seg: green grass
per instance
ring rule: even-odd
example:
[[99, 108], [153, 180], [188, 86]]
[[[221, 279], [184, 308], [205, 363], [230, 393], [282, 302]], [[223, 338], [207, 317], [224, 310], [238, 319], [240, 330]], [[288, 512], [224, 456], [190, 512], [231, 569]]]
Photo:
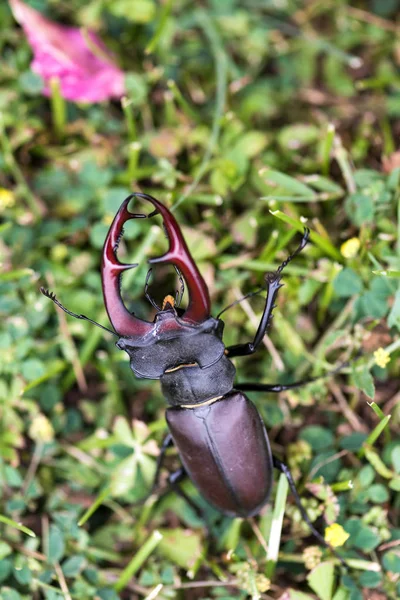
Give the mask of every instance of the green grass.
[[[268, 598], [358, 600], [378, 592], [383, 599], [400, 596], [400, 418], [398, 389], [400, 354], [400, 163], [398, 149], [400, 102], [397, 14], [400, 2], [301, 2], [211, 2], [201, 8], [191, 2], [102, 0], [61, 2], [36, 0], [32, 4], [54, 20], [97, 29], [127, 75], [128, 94], [125, 100], [86, 106], [64, 102], [56, 84], [49, 99], [41, 94], [41, 82], [30, 70], [31, 50], [5, 2], [0, 7], [0, 115], [0, 319], [0, 600], [108, 600], [142, 598]], [[277, 267], [295, 247], [305, 224], [311, 229], [311, 244], [286, 268], [268, 343], [253, 358], [235, 359], [238, 381], [288, 382], [321, 374], [361, 353], [341, 374], [280, 395], [251, 394], [269, 430], [273, 452], [290, 466], [309, 515], [319, 530], [336, 521], [351, 535], [338, 550], [350, 566], [347, 573], [309, 534], [290, 495], [277, 482], [270, 505], [258, 517], [246, 521], [225, 519], [203, 501], [189, 481], [184, 489], [205, 511], [215, 537], [212, 544], [199, 517], [174, 493], [152, 496], [142, 507], [134, 506], [151, 486], [157, 450], [166, 432], [165, 405], [158, 382], [136, 379], [111, 335], [60, 313], [39, 291], [40, 285], [51, 288], [67, 307], [109, 326], [103, 304], [100, 279], [101, 248], [110, 223], [121, 202], [133, 189], [153, 194], [172, 208], [211, 291], [213, 314], [264, 283], [264, 273]], [[126, 274], [123, 287], [126, 304], [144, 319], [153, 313], [143, 294], [147, 258], [161, 254], [167, 248], [159, 220], [129, 222], [121, 252], [140, 267]], [[251, 339], [264, 305], [257, 295], [224, 312], [226, 346]], [[178, 285], [170, 271], [155, 268], [150, 291], [158, 303]], [[377, 366], [374, 351], [385, 349], [388, 364]], [[180, 464], [174, 450], [168, 451], [168, 469]]]

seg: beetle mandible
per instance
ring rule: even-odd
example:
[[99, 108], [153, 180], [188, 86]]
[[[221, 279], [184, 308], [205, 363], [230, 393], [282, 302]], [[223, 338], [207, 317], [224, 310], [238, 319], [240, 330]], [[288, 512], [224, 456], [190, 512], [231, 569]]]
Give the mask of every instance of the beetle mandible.
[[[168, 404], [166, 418], [170, 432], [163, 442], [157, 464], [156, 474], [151, 492], [156, 488], [166, 450], [171, 443], [176, 446], [183, 466], [169, 477], [169, 482], [193, 507], [193, 502], [179, 487], [180, 480], [188, 475], [205, 499], [225, 515], [232, 517], [249, 517], [258, 513], [268, 501], [272, 487], [274, 467], [284, 473], [301, 514], [318, 540], [334, 552], [310, 521], [297, 493], [294, 481], [287, 466], [272, 454], [265, 426], [255, 406], [245, 395], [244, 391], [280, 392], [308, 383], [314, 379], [288, 384], [234, 383], [235, 371], [231, 358], [253, 354], [258, 348], [270, 323], [284, 268], [307, 244], [310, 232], [306, 228], [296, 250], [272, 273], [268, 273], [265, 278], [267, 295], [262, 316], [253, 341], [225, 348], [222, 340], [224, 324], [221, 319], [212, 317], [208, 288], [189, 251], [178, 224], [171, 212], [160, 202], [151, 196], [143, 193], [133, 193], [123, 202], [110, 228], [104, 244], [102, 266], [102, 283], [105, 306], [114, 331], [104, 327], [84, 315], [73, 313], [64, 307], [51, 292], [41, 288], [42, 292], [71, 316], [88, 321], [118, 336], [117, 347], [127, 352], [130, 359], [130, 366], [136, 377], [160, 380], [163, 394]], [[129, 211], [128, 206], [133, 197], [150, 202], [155, 209], [147, 216], [161, 214], [169, 242], [169, 248], [165, 255], [148, 260], [152, 264], [172, 263], [184, 279], [188, 289], [189, 301], [186, 310], [181, 309], [171, 295], [166, 296], [152, 323], [141, 319], [128, 311], [122, 300], [120, 289], [122, 273], [138, 264], [122, 264], [117, 257], [117, 249], [123, 233], [123, 225], [131, 219], [147, 217]], [[147, 293], [148, 276], [145, 291], [147, 298], [152, 301]]]

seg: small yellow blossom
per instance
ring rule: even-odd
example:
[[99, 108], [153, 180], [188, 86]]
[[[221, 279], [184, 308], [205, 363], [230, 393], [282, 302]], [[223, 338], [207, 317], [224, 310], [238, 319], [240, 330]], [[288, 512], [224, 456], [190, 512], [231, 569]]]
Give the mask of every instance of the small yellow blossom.
[[314, 569], [321, 561], [322, 557], [322, 553], [321, 549], [317, 546], [310, 546], [305, 548], [303, 552], [303, 557], [306, 568], [310, 570]]
[[15, 197], [12, 191], [8, 190], [4, 188], [0, 188], [0, 211], [4, 210], [4, 209], [13, 207], [15, 204]]
[[42, 443], [51, 442], [54, 438], [54, 430], [52, 425], [45, 415], [39, 414], [34, 417], [29, 429], [29, 435], [34, 441]]
[[390, 354], [385, 350], [381, 347], [374, 352], [374, 357], [376, 365], [382, 368], [385, 368], [390, 361]]
[[360, 246], [360, 242], [359, 238], [355, 237], [353, 237], [344, 242], [341, 246], [340, 251], [342, 255], [346, 258], [352, 258], [356, 256], [359, 250]]
[[341, 525], [335, 523], [326, 528], [324, 537], [325, 541], [333, 547], [338, 547], [343, 545], [350, 536], [344, 529]]

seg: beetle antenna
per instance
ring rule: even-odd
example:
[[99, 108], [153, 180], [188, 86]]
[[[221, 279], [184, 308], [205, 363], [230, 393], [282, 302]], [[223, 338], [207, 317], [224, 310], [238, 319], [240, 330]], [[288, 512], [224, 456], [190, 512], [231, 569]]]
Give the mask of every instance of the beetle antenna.
[[118, 337], [121, 337], [117, 333], [93, 320], [84, 315], [80, 314], [80, 315], [72, 312], [62, 305], [58, 300], [53, 292], [42, 287], [41, 286], [40, 290], [42, 294], [51, 300], [60, 308], [66, 313], [75, 318], [88, 321], [100, 328]]
[[216, 317], [218, 320], [222, 314], [234, 306], [240, 303], [250, 297], [252, 297], [259, 294], [265, 290], [264, 286], [256, 290], [248, 293], [242, 297], [236, 300], [226, 307], [220, 311]]
[[336, 556], [343, 566], [347, 569], [347, 565], [344, 560], [316, 529], [310, 519], [302, 503], [296, 488], [296, 486], [289, 468], [281, 461], [274, 456], [273, 457], [273, 463], [275, 468], [286, 476], [292, 495], [304, 521], [306, 522], [312, 533], [320, 543], [331, 551]]
[[152, 268], [150, 268], [147, 273], [145, 282], [144, 293], [146, 298], [155, 309], [159, 312], [161, 311], [160, 307], [158, 306], [154, 300], [150, 295], [148, 292], [149, 285], [149, 281], [152, 273]]
[[303, 234], [302, 240], [297, 248], [293, 253], [288, 256], [286, 260], [282, 262], [282, 263], [274, 273], [275, 278], [279, 278], [280, 275], [283, 270], [288, 264], [294, 258], [302, 251], [307, 244], [310, 238], [310, 228], [305, 227]]

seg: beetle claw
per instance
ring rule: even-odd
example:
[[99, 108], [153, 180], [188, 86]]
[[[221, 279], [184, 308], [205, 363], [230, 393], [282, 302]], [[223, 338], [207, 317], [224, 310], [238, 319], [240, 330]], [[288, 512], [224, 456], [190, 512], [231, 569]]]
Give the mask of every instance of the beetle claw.
[[139, 264], [127, 264], [119, 262], [117, 255], [118, 247], [123, 235], [123, 225], [129, 220], [139, 218], [147, 218], [144, 214], [131, 213], [128, 209], [128, 205], [132, 196], [130, 196], [122, 204], [110, 228], [103, 248], [102, 277], [103, 292], [106, 309], [113, 327], [119, 335], [128, 336], [145, 335], [150, 331], [152, 324], [137, 318], [127, 310], [123, 303], [120, 291], [121, 276], [124, 271], [134, 268]]
[[179, 226], [171, 212], [166, 207], [153, 197], [146, 194], [137, 193], [132, 195], [148, 201], [154, 205], [156, 210], [150, 213], [149, 217], [157, 213], [161, 215], [163, 219], [163, 226], [170, 244], [168, 251], [160, 257], [155, 257], [147, 261], [151, 264], [160, 264], [171, 263], [180, 270], [187, 284], [189, 296], [189, 305], [182, 317], [183, 320], [188, 320], [194, 322], [203, 322], [210, 314], [211, 309], [208, 289], [188, 249]]
[[[117, 257], [118, 247], [123, 234], [123, 225], [129, 220], [137, 218], [150, 218], [157, 214], [161, 214], [165, 230], [171, 247], [164, 255], [150, 259], [149, 263], [156, 264], [172, 263], [180, 270], [187, 283], [189, 295], [189, 306], [181, 318], [197, 323], [205, 320], [210, 314], [210, 301], [207, 287], [187, 247], [179, 226], [170, 211], [162, 204], [154, 198], [146, 194], [134, 193], [123, 202], [111, 226], [106, 239], [103, 251], [102, 276], [103, 290], [105, 305], [111, 322], [118, 333], [124, 336], [144, 336], [151, 330], [152, 324], [137, 318], [127, 310], [122, 301], [120, 290], [120, 281], [122, 273], [126, 270], [136, 267], [138, 264], [126, 264], [120, 263]], [[132, 213], [128, 210], [129, 201], [134, 197], [140, 198], [150, 202], [156, 208], [148, 215]]]

